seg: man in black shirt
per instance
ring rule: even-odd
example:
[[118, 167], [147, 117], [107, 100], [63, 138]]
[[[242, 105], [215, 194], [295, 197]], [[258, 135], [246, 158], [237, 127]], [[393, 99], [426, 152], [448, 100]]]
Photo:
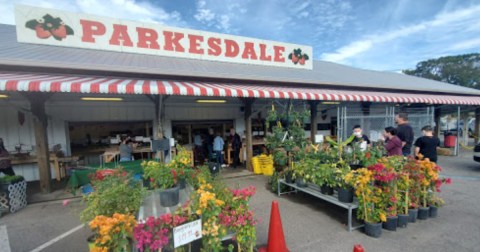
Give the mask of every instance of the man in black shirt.
[[398, 113], [395, 118], [395, 122], [397, 125], [397, 135], [400, 139], [402, 142], [402, 152], [404, 156], [409, 156], [411, 152], [411, 148], [413, 143], [414, 137], [413, 128], [409, 125], [408, 120], [408, 115], [405, 113]]
[[424, 126], [422, 129], [423, 136], [419, 138], [415, 141], [415, 157], [417, 157], [419, 153], [420, 154], [421, 154], [426, 158], [433, 162], [437, 162], [437, 149], [440, 145], [440, 141], [437, 137], [433, 136], [433, 130], [431, 126]]
[[353, 130], [353, 134], [355, 135], [353, 142], [359, 143], [360, 148], [364, 151], [365, 149], [366, 151], [367, 147], [371, 147], [371, 143], [369, 139], [366, 135], [362, 133], [362, 129], [360, 125], [355, 125], [352, 130]]

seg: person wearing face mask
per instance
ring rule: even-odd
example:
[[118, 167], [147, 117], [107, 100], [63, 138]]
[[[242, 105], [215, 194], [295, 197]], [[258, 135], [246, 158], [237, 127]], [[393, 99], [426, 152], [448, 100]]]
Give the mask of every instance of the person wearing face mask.
[[0, 172], [1, 172], [6, 175], [14, 176], [15, 174], [11, 164], [11, 160], [9, 152], [5, 149], [4, 145], [3, 140], [4, 139], [0, 138]]
[[402, 152], [404, 156], [409, 156], [411, 152], [411, 148], [413, 143], [414, 138], [414, 134], [413, 129], [408, 122], [408, 115], [405, 113], [400, 113], [395, 116], [395, 122], [397, 125], [397, 135], [400, 140], [401, 140], [402, 144]]
[[399, 156], [403, 155], [402, 148], [402, 143], [398, 136], [397, 135], [397, 131], [395, 128], [391, 127], [386, 127], [384, 131], [385, 142], [384, 146], [387, 151], [387, 156], [392, 156], [399, 155]]
[[435, 136], [433, 136], [433, 130], [431, 126], [427, 125], [422, 128], [422, 132], [423, 136], [417, 139], [414, 144], [415, 146], [414, 153], [415, 151], [415, 157], [418, 157], [419, 154], [423, 155], [424, 158], [428, 158], [429, 160], [433, 162], [437, 162], [437, 149], [439, 148], [440, 144], [440, 140]]
[[368, 137], [367, 136], [363, 134], [362, 129], [360, 125], [355, 125], [353, 128], [353, 133], [355, 136], [354, 141], [352, 142], [358, 143], [362, 151], [364, 151], [368, 148], [366, 147], [371, 147], [371, 143]]

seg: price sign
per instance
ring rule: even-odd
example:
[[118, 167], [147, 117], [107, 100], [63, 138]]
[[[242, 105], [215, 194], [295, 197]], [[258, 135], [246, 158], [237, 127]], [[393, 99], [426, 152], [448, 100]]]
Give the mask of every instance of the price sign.
[[173, 230], [174, 244], [174, 248], [187, 244], [195, 240], [202, 238], [202, 224], [201, 219], [199, 219], [192, 222], [187, 223], [180, 226], [175, 227]]

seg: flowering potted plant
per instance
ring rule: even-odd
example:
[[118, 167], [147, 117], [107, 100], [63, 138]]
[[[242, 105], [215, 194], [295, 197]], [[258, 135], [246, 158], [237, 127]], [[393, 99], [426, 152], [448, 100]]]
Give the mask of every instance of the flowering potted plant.
[[362, 168], [357, 170], [349, 172], [345, 177], [345, 182], [355, 187], [355, 193], [359, 202], [359, 208], [357, 212], [357, 217], [364, 220], [365, 224], [365, 233], [368, 235], [376, 238], [381, 236], [382, 226], [382, 222], [386, 222], [386, 215], [384, 206], [382, 204], [382, 189], [374, 185], [374, 176], [372, 171], [366, 168]]
[[168, 165], [155, 161], [145, 161], [141, 163], [144, 168], [144, 177], [150, 180], [150, 186], [154, 188], [154, 189], [159, 188], [160, 198], [160, 202], [162, 206], [166, 207], [170, 207], [179, 204], [179, 192], [180, 188], [177, 184], [177, 172], [172, 165]]
[[314, 183], [320, 186], [321, 193], [329, 195], [333, 195], [333, 188], [337, 187], [337, 182], [334, 176], [334, 172], [335, 166], [331, 164], [318, 164], [316, 168], [313, 172], [313, 179]]
[[131, 240], [133, 237], [133, 230], [136, 225], [136, 221], [134, 216], [130, 214], [126, 214], [115, 213], [111, 216], [97, 215], [89, 224], [89, 226], [95, 233], [93, 237], [93, 244], [89, 245], [91, 252], [102, 251], [123, 252], [127, 252], [131, 250], [130, 248]]
[[135, 214], [139, 209], [145, 194], [145, 190], [140, 183], [136, 183], [132, 182], [131, 176], [120, 169], [115, 169], [114, 173], [111, 175], [103, 177], [100, 179], [94, 179], [91, 181], [95, 191], [83, 197], [86, 202], [86, 207], [80, 215], [80, 219], [85, 223], [89, 222], [99, 215], [110, 217], [115, 213], [126, 214]]
[[418, 219], [426, 220], [429, 216], [430, 209], [427, 204], [429, 195], [429, 191], [433, 185], [436, 185], [436, 181], [438, 181], [438, 172], [440, 168], [433, 162], [432, 162], [427, 159], [423, 159], [418, 162], [420, 167], [421, 195], [421, 206], [418, 213]]
[[398, 221], [397, 226], [400, 227], [407, 227], [409, 219], [409, 213], [408, 215], [409, 205], [409, 190], [410, 182], [409, 173], [407, 172], [401, 172], [397, 174], [398, 201], [397, 199], [398, 205], [397, 203], [398, 209]]
[[409, 177], [408, 195], [406, 198], [408, 199], [408, 203], [409, 211], [408, 209], [409, 218], [409, 222], [416, 222], [418, 215], [418, 210], [420, 199], [422, 193], [421, 182], [423, 178], [420, 168], [419, 161], [412, 158], [409, 158], [406, 162], [404, 167], [404, 171], [408, 173]]
[[237, 241], [238, 246], [237, 251], [252, 251], [256, 243], [256, 227], [257, 221], [254, 217], [254, 213], [249, 209], [248, 200], [255, 194], [256, 188], [252, 186], [246, 188], [233, 190], [231, 192], [233, 197], [227, 197], [226, 203], [219, 216], [220, 224], [235, 233], [234, 239]]
[[178, 150], [177, 154], [167, 165], [167, 167], [169, 167], [175, 171], [176, 171], [178, 182], [180, 189], [184, 189], [186, 185], [186, 183], [192, 184], [192, 174], [194, 171], [192, 167], [191, 158], [189, 152], [183, 147], [178, 145], [177, 150]]

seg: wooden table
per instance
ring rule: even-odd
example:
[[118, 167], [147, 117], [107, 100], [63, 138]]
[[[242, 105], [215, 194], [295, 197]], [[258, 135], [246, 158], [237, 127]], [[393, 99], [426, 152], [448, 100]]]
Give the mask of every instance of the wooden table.
[[[120, 150], [119, 152], [118, 148], [114, 148], [116, 149], [107, 149], [102, 155], [102, 159], [103, 163], [107, 163], [114, 162], [119, 155], [120, 155]], [[147, 148], [137, 148], [133, 149], [132, 154], [136, 153], [140, 153], [142, 156], [142, 160], [143, 158], [143, 154], [146, 153], [147, 153], [147, 158], [150, 159], [152, 151], [149, 147]]]
[[[58, 157], [54, 154], [50, 154], [50, 164], [53, 165], [55, 173], [56, 180], [59, 181], [66, 176], [66, 164], [78, 161], [79, 157], [78, 156], [64, 157]], [[30, 164], [34, 164], [38, 162], [37, 157], [35, 156], [28, 156], [24, 158], [12, 158], [11, 160], [11, 164], [13, 165]]]
[[[230, 143], [229, 145], [228, 143], [227, 150], [227, 154], [226, 152], [227, 158], [227, 164], [233, 164], [233, 159], [232, 154], [233, 150]], [[246, 142], [245, 139], [242, 143], [242, 147], [241, 147], [239, 156], [240, 162], [240, 163], [244, 163], [245, 159], [244, 156], [244, 152], [246, 149]], [[252, 139], [252, 146], [258, 146], [265, 145], [265, 141], [262, 137], [262, 139]]]

